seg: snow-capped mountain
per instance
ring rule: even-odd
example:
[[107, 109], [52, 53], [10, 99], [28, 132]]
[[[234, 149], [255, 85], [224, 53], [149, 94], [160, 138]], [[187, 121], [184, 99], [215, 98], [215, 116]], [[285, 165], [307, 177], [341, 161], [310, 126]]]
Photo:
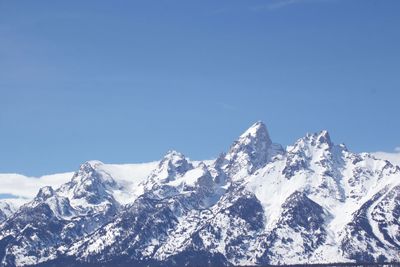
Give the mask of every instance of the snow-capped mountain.
[[285, 149], [272, 142], [266, 127], [262, 122], [257, 122], [241, 135], [228, 151], [212, 161], [194, 162], [177, 151], [169, 151], [161, 161], [135, 168], [92, 161], [84, 163], [69, 181], [56, 188], [42, 187], [34, 199], [13, 212], [5, 213], [0, 205], [0, 215], [5, 214], [0, 225], [0, 260], [2, 266], [17, 266], [32, 265], [55, 266], [66, 265], [70, 266], [93, 265], [110, 266], [123, 265], [177, 266], [297, 264], [344, 262], [400, 262], [400, 167], [368, 153], [354, 154], [343, 145], [334, 145], [327, 131], [307, 135]]
[[15, 207], [10, 203], [8, 201], [0, 200], [0, 222], [1, 222], [5, 220], [12, 215], [15, 211]]

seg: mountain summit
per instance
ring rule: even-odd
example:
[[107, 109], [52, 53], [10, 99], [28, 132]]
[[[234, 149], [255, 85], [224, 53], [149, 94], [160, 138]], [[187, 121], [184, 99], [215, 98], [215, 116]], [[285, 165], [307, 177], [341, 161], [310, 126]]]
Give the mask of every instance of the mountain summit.
[[281, 146], [277, 144], [273, 144], [270, 138], [267, 128], [263, 122], [259, 121], [254, 124], [247, 130], [233, 143], [228, 152], [220, 161], [220, 168], [234, 181], [240, 180], [247, 176], [270, 161], [276, 155], [283, 153], [283, 150]]
[[249, 137], [250, 136], [256, 139], [266, 140], [264, 141], [267, 143], [272, 144], [272, 142], [269, 136], [269, 134], [266, 126], [262, 121], [258, 121], [255, 123], [243, 133], [240, 137], [240, 139]]
[[169, 151], [159, 162], [140, 165], [118, 165], [92, 161], [84, 163], [68, 182], [57, 188], [43, 187], [34, 199], [14, 211], [5, 203], [0, 202], [0, 266], [9, 266], [179, 266], [279, 265], [290, 264], [400, 262], [400, 167], [367, 153], [352, 153], [343, 145], [334, 145], [327, 130], [306, 135], [285, 149], [272, 141], [264, 123], [258, 121], [235, 140], [228, 151], [212, 161], [192, 161], [179, 152]]

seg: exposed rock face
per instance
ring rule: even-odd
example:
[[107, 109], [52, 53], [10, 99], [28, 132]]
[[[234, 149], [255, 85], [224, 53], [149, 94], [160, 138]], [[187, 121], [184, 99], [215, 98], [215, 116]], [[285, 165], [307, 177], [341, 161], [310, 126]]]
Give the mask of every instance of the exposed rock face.
[[[205, 163], [192, 162], [179, 152], [169, 151], [146, 178], [132, 184], [129, 180], [121, 181], [109, 166], [95, 160], [83, 164], [69, 182], [56, 189], [49, 187], [42, 188], [34, 199], [14, 212], [0, 205], [0, 260], [2, 266], [20, 266], [29, 265], [58, 266], [62, 264], [77, 266], [87, 264], [107, 266], [141, 265], [160, 266], [205, 266], [287, 264], [340, 262], [377, 262], [400, 261], [400, 168], [387, 161], [378, 159], [368, 153], [354, 154], [343, 145], [334, 145], [327, 131], [307, 135], [285, 149], [272, 142], [265, 125], [258, 121], [236, 140], [227, 153], [223, 154], [214, 161]], [[140, 175], [132, 171], [132, 179]]]

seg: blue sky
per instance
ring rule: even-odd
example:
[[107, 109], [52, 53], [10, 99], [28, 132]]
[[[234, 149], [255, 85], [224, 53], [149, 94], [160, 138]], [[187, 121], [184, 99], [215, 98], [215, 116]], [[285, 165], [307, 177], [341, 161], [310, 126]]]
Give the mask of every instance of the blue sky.
[[399, 103], [400, 95], [400, 0], [328, 0], [180, 1], [176, 0], [116, 1], [0, 1], [0, 172], [17, 172], [29, 175], [37, 175], [74, 170], [85, 160], [96, 159], [111, 163], [141, 162], [160, 159], [168, 149], [175, 149], [194, 159], [209, 159], [226, 150], [234, 139], [256, 120], [264, 120], [274, 141], [287, 146], [307, 133], [328, 128], [335, 143], [344, 143], [353, 151], [392, 151], [400, 145]]

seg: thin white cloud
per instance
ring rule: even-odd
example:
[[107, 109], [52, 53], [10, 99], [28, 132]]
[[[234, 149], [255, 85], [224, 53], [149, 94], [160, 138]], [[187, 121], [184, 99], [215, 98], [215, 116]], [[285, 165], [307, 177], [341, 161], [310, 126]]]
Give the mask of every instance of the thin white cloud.
[[289, 6], [290, 5], [296, 4], [308, 1], [306, 0], [279, 0], [275, 1], [270, 1], [273, 2], [268, 5], [267, 4], [267, 8], [271, 10], [272, 9], [277, 9]]
[[[71, 180], [75, 172], [65, 172], [67, 173], [62, 173], [50, 175], [46, 175], [41, 177], [28, 177], [23, 175], [10, 173], [0, 174], [0, 202], [5, 201], [12, 204], [17, 207], [29, 201], [35, 197], [41, 187], [50, 186], [54, 189], [58, 188], [63, 184]], [[125, 185], [136, 181], [140, 181], [144, 179], [155, 169], [159, 162], [155, 160], [154, 162], [130, 164], [103, 164], [100, 166], [95, 166], [100, 170], [110, 175], [115, 179]]]
[[400, 147], [396, 147], [394, 150], [394, 152], [377, 152], [371, 153], [376, 157], [382, 159], [387, 160], [393, 164], [399, 166], [400, 168]]
[[266, 3], [262, 5], [256, 6], [251, 7], [251, 9], [256, 11], [259, 10], [274, 10], [283, 8], [297, 4], [312, 3], [331, 2], [335, 1], [336, 0], [266, 0]]
[[52, 186], [54, 189], [65, 183], [69, 181], [73, 177], [73, 172], [64, 173], [51, 175], [42, 176], [41, 178], [29, 177], [23, 175], [17, 174], [0, 174], [0, 194], [9, 195], [15, 196], [17, 198], [29, 200], [33, 198], [37, 193], [41, 187], [48, 186]]

